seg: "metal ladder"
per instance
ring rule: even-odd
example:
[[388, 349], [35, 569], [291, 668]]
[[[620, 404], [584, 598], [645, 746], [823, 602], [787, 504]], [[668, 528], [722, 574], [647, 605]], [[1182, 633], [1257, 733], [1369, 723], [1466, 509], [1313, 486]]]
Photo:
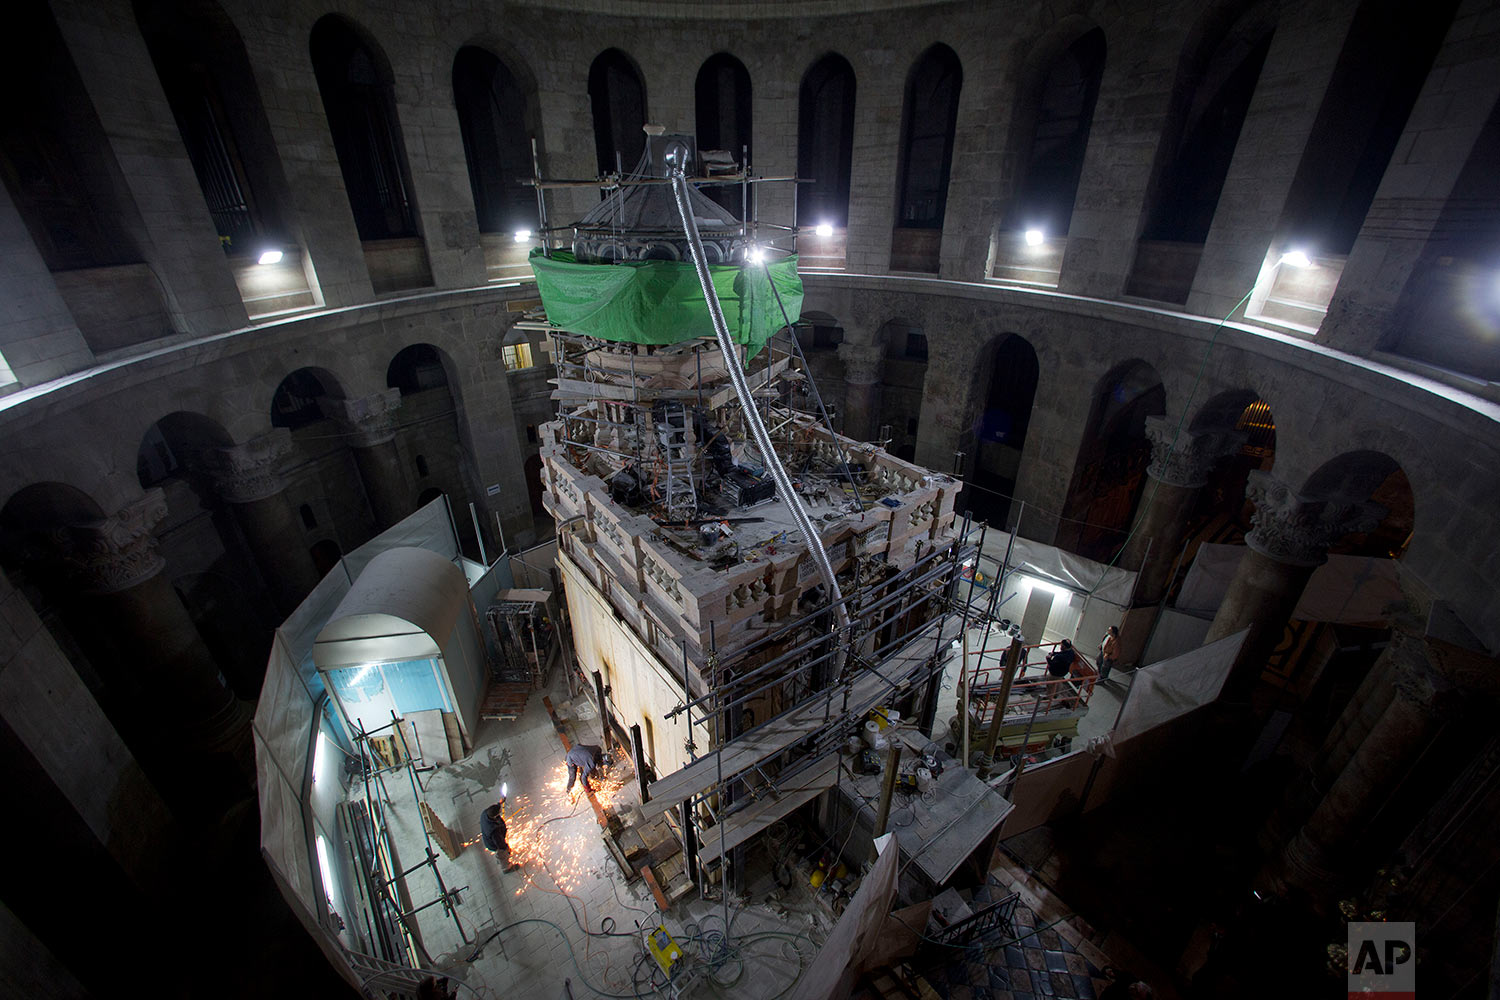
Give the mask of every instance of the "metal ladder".
[[694, 442], [693, 431], [683, 404], [676, 401], [667, 401], [663, 407], [662, 419], [655, 426], [666, 470], [665, 498], [669, 518], [687, 520], [693, 518], [697, 511], [696, 494], [691, 475]]

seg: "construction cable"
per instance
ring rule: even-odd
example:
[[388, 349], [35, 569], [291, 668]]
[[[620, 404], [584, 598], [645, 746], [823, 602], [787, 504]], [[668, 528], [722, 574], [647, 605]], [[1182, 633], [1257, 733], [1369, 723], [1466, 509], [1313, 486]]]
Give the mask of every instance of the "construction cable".
[[[777, 454], [757, 408], [733, 343], [711, 278], [701, 240], [689, 203], [689, 190], [681, 162], [686, 151], [678, 147], [673, 150], [675, 161], [671, 175], [676, 204], [697, 276], [705, 298], [719, 348], [730, 380], [741, 406], [744, 419], [777, 486], [805, 539], [815, 567], [829, 594], [841, 636], [847, 637], [850, 627], [850, 618], [834, 573], [821, 539]], [[842, 676], [845, 653], [842, 640], [835, 655], [834, 676]]]

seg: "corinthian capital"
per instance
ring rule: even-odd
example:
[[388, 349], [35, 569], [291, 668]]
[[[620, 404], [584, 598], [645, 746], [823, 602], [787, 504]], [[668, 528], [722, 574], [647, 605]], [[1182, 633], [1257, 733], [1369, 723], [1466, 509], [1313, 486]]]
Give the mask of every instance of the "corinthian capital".
[[53, 534], [64, 559], [72, 568], [84, 592], [105, 594], [126, 590], [148, 580], [165, 566], [165, 560], [158, 554], [153, 530], [167, 515], [168, 509], [163, 490], [153, 487], [136, 501], [120, 509], [116, 514], [98, 521], [59, 528]]
[[1301, 494], [1264, 470], [1252, 470], [1249, 476], [1246, 493], [1254, 504], [1253, 527], [1245, 541], [1250, 548], [1276, 561], [1292, 565], [1315, 566], [1325, 562], [1329, 545], [1344, 534], [1373, 530], [1387, 510], [1371, 502], [1338, 497], [1309, 496]]
[[1195, 430], [1184, 428], [1178, 431], [1178, 423], [1164, 416], [1146, 417], [1145, 432], [1152, 445], [1152, 459], [1147, 471], [1150, 477], [1168, 485], [1186, 488], [1197, 488], [1204, 485], [1213, 466], [1219, 459], [1234, 452], [1245, 441], [1246, 433], [1226, 428]]
[[837, 352], [840, 359], [844, 362], [847, 382], [855, 384], [874, 384], [880, 382], [884, 357], [884, 347], [880, 344], [859, 344], [846, 342], [839, 345]]
[[230, 503], [248, 503], [273, 496], [284, 488], [285, 483], [281, 473], [281, 463], [291, 449], [290, 430], [278, 428], [244, 444], [230, 448], [213, 448], [199, 453], [198, 462], [212, 478], [218, 494]]
[[358, 399], [336, 399], [324, 396], [319, 398], [319, 404], [325, 416], [339, 424], [352, 447], [370, 447], [393, 440], [396, 430], [395, 415], [401, 404], [399, 388], [390, 388]]

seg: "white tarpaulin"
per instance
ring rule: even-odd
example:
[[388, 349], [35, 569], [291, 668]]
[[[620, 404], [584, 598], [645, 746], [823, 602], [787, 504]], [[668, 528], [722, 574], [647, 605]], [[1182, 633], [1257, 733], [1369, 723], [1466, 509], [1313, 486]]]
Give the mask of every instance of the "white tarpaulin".
[[791, 1000], [830, 1000], [850, 996], [864, 960], [877, 944], [877, 932], [889, 913], [896, 889], [899, 851], [892, 836], [877, 840], [878, 857], [872, 869], [862, 880], [859, 888], [829, 935], [815, 960], [795, 985]]
[[[1078, 593], [1091, 594], [1092, 598], [1120, 606], [1129, 606], [1135, 584], [1136, 572], [1108, 566], [1050, 545], [1017, 536], [1011, 546], [1009, 533], [992, 529], [986, 534], [983, 551], [986, 561], [1004, 559], [1010, 544], [1008, 566], [1011, 571], [1017, 571], [1046, 580]], [[982, 569], [988, 576], [990, 568], [985, 565]]]
[[1170, 720], [1209, 703], [1217, 697], [1249, 631], [1246, 629], [1210, 644], [1136, 671], [1127, 698], [1113, 732], [1113, 741], [1118, 744]]
[[[1292, 617], [1303, 621], [1359, 623], [1385, 620], [1390, 604], [1402, 601], [1395, 560], [1331, 554], [1327, 562], [1315, 569]], [[1199, 547], [1176, 603], [1177, 608], [1211, 615], [1221, 603], [1247, 549], [1243, 546], [1205, 543]]]

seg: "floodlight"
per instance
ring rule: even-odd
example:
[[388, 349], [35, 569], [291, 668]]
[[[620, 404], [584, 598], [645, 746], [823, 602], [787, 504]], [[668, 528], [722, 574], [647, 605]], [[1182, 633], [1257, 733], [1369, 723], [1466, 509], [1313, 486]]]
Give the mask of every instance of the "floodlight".
[[283, 258], [283, 251], [276, 249], [269, 249], [262, 252], [258, 258], [258, 263], [262, 265], [272, 265], [280, 262]]
[[514, 231], [514, 242], [519, 243], [527, 242], [532, 236], [532, 231], [526, 229]]
[[1041, 229], [1027, 229], [1024, 234], [1026, 244], [1033, 247], [1041, 245], [1045, 239], [1045, 235]]
[[824, 222], [818, 224], [815, 228], [815, 234], [819, 237], [827, 238], [833, 236], [833, 227], [830, 223]]
[[1311, 268], [1313, 264], [1308, 254], [1303, 250], [1298, 249], [1283, 254], [1278, 263], [1283, 264], [1302, 269]]

